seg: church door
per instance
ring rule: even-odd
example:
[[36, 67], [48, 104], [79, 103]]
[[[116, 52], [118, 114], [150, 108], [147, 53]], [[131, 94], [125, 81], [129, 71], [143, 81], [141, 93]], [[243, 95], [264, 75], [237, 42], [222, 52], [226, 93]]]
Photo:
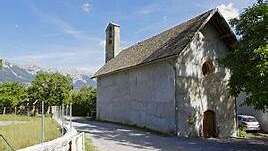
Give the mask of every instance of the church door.
[[211, 137], [216, 137], [216, 128], [215, 113], [212, 111], [209, 110], [204, 112], [203, 125], [203, 133], [204, 137], [208, 138]]

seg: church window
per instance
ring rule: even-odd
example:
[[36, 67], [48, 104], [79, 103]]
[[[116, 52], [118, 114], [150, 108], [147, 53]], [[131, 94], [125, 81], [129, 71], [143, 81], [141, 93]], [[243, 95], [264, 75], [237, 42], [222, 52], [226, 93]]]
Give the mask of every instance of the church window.
[[202, 72], [204, 76], [206, 76], [214, 72], [215, 70], [215, 68], [212, 61], [211, 60], [207, 60], [209, 61], [204, 62], [202, 66]]

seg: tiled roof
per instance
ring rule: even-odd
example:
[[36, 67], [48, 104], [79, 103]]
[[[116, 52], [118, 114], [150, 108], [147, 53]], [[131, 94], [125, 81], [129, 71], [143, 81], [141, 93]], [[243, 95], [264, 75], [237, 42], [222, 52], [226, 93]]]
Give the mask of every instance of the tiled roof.
[[174, 27], [159, 34], [123, 50], [114, 58], [109, 61], [102, 67], [97, 71], [93, 77], [97, 77], [103, 75], [118, 71], [139, 65], [152, 62], [156, 60], [177, 55], [190, 43], [194, 35], [210, 18], [212, 16], [217, 12], [217, 8], [206, 12], [181, 24]]

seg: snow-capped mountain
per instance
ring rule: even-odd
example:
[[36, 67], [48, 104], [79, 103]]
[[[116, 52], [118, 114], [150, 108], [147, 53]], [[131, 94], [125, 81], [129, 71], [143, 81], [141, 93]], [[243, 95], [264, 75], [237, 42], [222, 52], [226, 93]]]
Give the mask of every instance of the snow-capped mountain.
[[41, 67], [34, 65], [22, 65], [24, 66], [19, 66], [24, 69], [28, 72], [33, 75], [36, 75], [37, 73], [38, 72], [44, 70], [42, 71], [46, 70], [41, 68]]
[[[38, 71], [50, 71], [50, 69], [43, 69], [37, 66], [33, 65], [28, 65], [20, 66], [4, 61], [2, 69], [0, 69], [0, 82], [4, 82], [11, 81], [21, 82], [29, 85], [34, 78]], [[83, 86], [91, 86], [96, 87], [96, 81], [91, 79], [90, 78], [90, 74], [86, 74], [77, 72], [75, 73], [68, 74], [72, 77], [73, 81], [73, 87], [76, 89], [78, 89], [82, 87]]]
[[71, 76], [73, 80], [73, 85], [74, 89], [79, 89], [83, 86], [89, 86], [87, 85], [94, 87], [96, 87], [96, 81], [91, 79], [90, 76], [91, 75], [81, 74], [77, 74], [75, 75], [71, 75]]
[[34, 78], [34, 74], [32, 74], [28, 71], [27, 70], [20, 67], [14, 64], [12, 64], [8, 62], [4, 61], [3, 63], [3, 67], [0, 70], [0, 82], [14, 81], [18, 82], [27, 83], [25, 84], [30, 84], [30, 83]]

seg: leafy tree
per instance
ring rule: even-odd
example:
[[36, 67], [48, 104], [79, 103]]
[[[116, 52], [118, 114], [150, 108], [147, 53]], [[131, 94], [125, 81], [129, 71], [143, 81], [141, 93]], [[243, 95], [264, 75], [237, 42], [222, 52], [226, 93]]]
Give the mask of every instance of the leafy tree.
[[28, 90], [29, 99], [32, 103], [38, 101], [45, 101], [45, 104], [49, 106], [56, 105], [60, 105], [66, 100], [69, 98], [70, 92], [72, 89], [72, 79], [68, 76], [63, 75], [59, 73], [39, 72], [36, 76]]
[[0, 59], [0, 71], [2, 69], [3, 65], [3, 59]]
[[14, 82], [7, 82], [5, 83], [1, 83], [0, 86], [0, 106], [10, 107], [14, 107], [19, 105], [23, 103], [27, 97], [27, 94], [26, 87], [22, 84]]
[[73, 115], [78, 116], [86, 116], [96, 111], [96, 89], [92, 88], [93, 87], [83, 86], [79, 91], [75, 91], [75, 89], [72, 93], [70, 101], [73, 105], [72, 104]]
[[237, 96], [242, 92], [247, 95], [246, 99], [244, 103], [247, 105], [253, 106], [255, 109], [259, 109], [265, 111], [268, 106], [268, 51], [267, 40], [268, 30], [267, 26], [268, 16], [268, 4], [260, 0], [255, 4], [247, 8], [240, 14], [239, 19], [232, 19], [231, 24], [235, 29], [236, 33], [239, 37], [239, 40], [237, 46], [227, 57], [223, 59], [223, 64], [231, 70], [231, 77], [229, 81], [230, 91], [232, 95]]

